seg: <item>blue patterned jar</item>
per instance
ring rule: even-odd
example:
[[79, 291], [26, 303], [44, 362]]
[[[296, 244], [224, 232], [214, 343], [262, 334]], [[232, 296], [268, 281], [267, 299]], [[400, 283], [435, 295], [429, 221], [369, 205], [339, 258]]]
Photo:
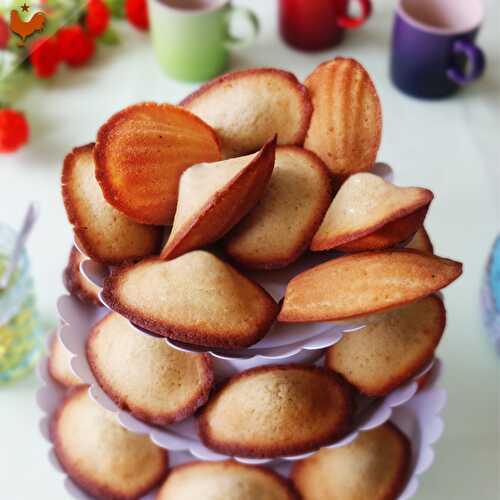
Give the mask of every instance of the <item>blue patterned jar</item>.
[[490, 337], [499, 355], [500, 355], [500, 236], [498, 236], [494, 244], [485, 273], [481, 295], [481, 302], [485, 323], [490, 335]]

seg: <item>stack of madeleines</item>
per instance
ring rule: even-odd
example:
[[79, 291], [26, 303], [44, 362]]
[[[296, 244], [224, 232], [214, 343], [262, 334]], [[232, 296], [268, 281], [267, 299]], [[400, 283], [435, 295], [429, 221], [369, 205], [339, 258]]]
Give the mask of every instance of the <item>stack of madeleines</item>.
[[[130, 433], [87, 396], [87, 390], [69, 369], [69, 354], [57, 338], [52, 345], [49, 370], [53, 378], [68, 389], [68, 395], [53, 419], [52, 432], [56, 454], [64, 470], [83, 490], [101, 499], [135, 499], [158, 487], [158, 500], [219, 499], [391, 500], [398, 497], [408, 478], [411, 451], [408, 438], [391, 423], [361, 434], [350, 445], [325, 449], [352, 429], [357, 397], [381, 398], [419, 374], [431, 361], [445, 328], [446, 310], [437, 292], [461, 276], [461, 263], [436, 256], [423, 224], [434, 194], [426, 188], [396, 186], [373, 173], [382, 131], [381, 106], [374, 86], [366, 70], [353, 59], [336, 58], [317, 67], [302, 85], [292, 73], [266, 68], [238, 71], [213, 80], [177, 105], [148, 103], [134, 105], [115, 114], [99, 129], [96, 142], [73, 150], [65, 159], [62, 176], [63, 199], [79, 251], [73, 247], [63, 279], [70, 294], [96, 307], [103, 301], [112, 311], [92, 327], [87, 343], [87, 361], [101, 389], [121, 408], [151, 426], [165, 427], [195, 415], [200, 439], [208, 448], [229, 456], [275, 459], [319, 450], [308, 458], [294, 462], [291, 478], [283, 478], [270, 469], [235, 462], [193, 462], [168, 469], [168, 454], [144, 437]], [[262, 340], [275, 323], [356, 322], [365, 328], [345, 335], [324, 353], [322, 365], [288, 364], [257, 366], [216, 384], [211, 349], [221, 349], [235, 353]], [[292, 277], [280, 303], [250, 277], [254, 269], [265, 273], [284, 268], [319, 251], [325, 261]], [[80, 274], [80, 262], [88, 257], [112, 269], [101, 290]], [[170, 347], [162, 337], [182, 342], [207, 352], [183, 352]], [[154, 335], [140, 335], [130, 322]]]

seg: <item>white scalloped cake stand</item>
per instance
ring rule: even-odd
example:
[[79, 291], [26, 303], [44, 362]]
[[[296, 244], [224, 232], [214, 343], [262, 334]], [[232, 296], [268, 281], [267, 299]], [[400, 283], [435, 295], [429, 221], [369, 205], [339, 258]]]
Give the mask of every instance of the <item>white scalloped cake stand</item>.
[[[126, 411], [119, 408], [100, 387], [91, 370], [86, 357], [86, 341], [92, 326], [106, 311], [102, 309], [83, 304], [75, 298], [67, 295], [60, 298], [57, 305], [62, 324], [59, 330], [59, 335], [63, 344], [74, 356], [71, 361], [71, 366], [77, 376], [90, 387], [91, 397], [106, 409], [116, 414], [120, 423], [126, 428], [136, 433], [147, 433], [155, 443], [166, 449], [178, 451], [187, 451], [197, 458], [205, 460], [221, 460], [229, 457], [215, 452], [201, 443], [198, 437], [196, 419], [191, 417], [181, 422], [162, 428], [149, 425], [139, 420]], [[358, 433], [379, 426], [391, 417], [393, 409], [409, 401], [416, 393], [418, 386], [414, 380], [398, 388], [382, 399], [376, 400], [361, 398], [357, 403], [358, 411], [355, 418], [356, 424], [353, 431], [346, 436], [327, 447], [341, 446], [352, 441]], [[214, 368], [218, 381], [246, 369], [264, 364], [303, 363], [314, 363], [319, 361], [324, 351], [303, 351], [289, 357], [276, 360], [264, 360], [254, 358], [250, 360], [236, 360], [214, 359]], [[233, 458], [244, 463], [271, 463], [274, 459], [251, 459], [240, 457]], [[314, 452], [283, 458], [293, 461], [310, 455]], [[431, 362], [416, 378], [432, 367]]]
[[[410, 439], [412, 447], [411, 475], [403, 492], [397, 500], [408, 500], [416, 494], [419, 484], [419, 478], [432, 464], [434, 460], [433, 444], [440, 438], [444, 427], [440, 414], [446, 403], [446, 392], [437, 385], [441, 376], [442, 366], [438, 360], [433, 366], [432, 375], [424, 389], [403, 405], [394, 409], [391, 419]], [[40, 429], [45, 438], [51, 443], [49, 428], [51, 419], [56, 409], [62, 401], [66, 390], [54, 381], [48, 373], [48, 358], [44, 357], [39, 364], [38, 371], [42, 384], [37, 393], [37, 402], [43, 414], [40, 424]], [[71, 497], [80, 500], [91, 500], [63, 471], [51, 447], [48, 453], [49, 459], [55, 469], [65, 475], [65, 487]], [[187, 453], [175, 451], [169, 451], [169, 460], [171, 466], [193, 460], [191, 456]], [[291, 467], [291, 462], [279, 462], [271, 466], [274, 470], [284, 475], [288, 475]], [[154, 492], [140, 499], [143, 500], [154, 500]]]

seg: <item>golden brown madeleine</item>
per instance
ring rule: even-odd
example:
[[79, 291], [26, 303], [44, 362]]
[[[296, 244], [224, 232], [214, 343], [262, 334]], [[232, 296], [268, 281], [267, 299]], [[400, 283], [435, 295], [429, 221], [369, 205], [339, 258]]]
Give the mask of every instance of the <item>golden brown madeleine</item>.
[[209, 164], [202, 164], [191, 167], [181, 176], [179, 187], [179, 196], [172, 231], [161, 253], [162, 259], [171, 259], [190, 251], [207, 245], [216, 241], [222, 237], [250, 211], [264, 194], [274, 168], [276, 139], [272, 139], [258, 153], [242, 157]]
[[369, 323], [361, 331], [344, 335], [340, 341], [328, 349], [325, 361], [325, 367], [341, 375], [360, 392], [368, 396], [380, 397], [387, 394], [419, 373], [431, 359], [444, 331], [446, 320], [446, 312], [442, 300], [434, 294], [412, 304], [381, 314], [379, 319]]
[[423, 225], [415, 234], [414, 236], [406, 246], [406, 248], [410, 249], [414, 249], [426, 253], [433, 254], [434, 250], [433, 245], [427, 232]]
[[81, 386], [72, 390], [55, 414], [51, 424], [51, 430], [55, 453], [62, 467], [76, 484], [93, 497], [104, 500], [134, 500], [147, 493], [162, 482], [167, 473], [168, 459], [166, 451], [154, 445], [148, 436], [133, 433], [123, 428], [116, 420], [114, 415], [107, 412], [89, 397], [87, 387]]
[[213, 374], [209, 355], [182, 352], [172, 348], [162, 339], [142, 335], [137, 333], [126, 319], [116, 313], [110, 313], [93, 328], [87, 342], [87, 357], [92, 371], [101, 387], [113, 401], [136, 417], [154, 425], [164, 426], [189, 417], [202, 405], [207, 401], [213, 382]]
[[66, 348], [59, 339], [56, 333], [51, 341], [48, 365], [49, 372], [52, 378], [65, 387], [70, 387], [80, 385], [82, 384], [81, 380], [74, 374], [71, 368], [70, 363], [72, 356], [70, 352]]
[[361, 251], [388, 248], [411, 237], [421, 225], [433, 197], [433, 193], [427, 189], [411, 187], [398, 187], [371, 173], [359, 173], [348, 178], [337, 193], [311, 243], [311, 249], [318, 251], [336, 248], [345, 251]]
[[372, 430], [363, 432], [350, 444], [336, 448], [322, 450], [318, 453], [299, 462], [295, 462], [292, 473], [292, 479], [303, 500], [395, 500], [403, 489], [408, 479], [411, 456], [411, 446], [407, 437], [390, 422]]
[[381, 140], [382, 124], [382, 114], [380, 101], [373, 83], [365, 69], [356, 60], [339, 57], [319, 65], [306, 80], [305, 84], [310, 94], [313, 105], [313, 112], [304, 147], [316, 153], [325, 163], [333, 176], [337, 186], [350, 175], [357, 172], [369, 170], [375, 162]]
[[169, 474], [167, 479], [157, 494], [156, 500], [278, 500], [299, 500], [288, 481], [270, 469], [241, 463], [234, 461], [217, 462], [203, 461], [197, 461], [174, 467]]
[[82, 275], [80, 271], [80, 265], [84, 258], [84, 256], [73, 246], [70, 253], [67, 265], [63, 273], [63, 280], [65, 288], [67, 289], [69, 293], [77, 297], [80, 301], [98, 306], [102, 305], [101, 304], [98, 294], [99, 294], [100, 288], [93, 284]]
[[62, 175], [62, 191], [64, 203], [69, 221], [73, 226], [74, 233], [83, 251], [90, 257], [102, 263], [116, 265], [129, 260], [139, 259], [157, 252], [162, 240], [162, 232], [161, 228], [136, 223], [108, 204], [103, 195], [95, 177], [93, 154], [93, 145], [89, 144], [75, 149], [65, 157]]
[[401, 306], [425, 297], [443, 288], [458, 278], [462, 272], [462, 264], [452, 260], [426, 254], [413, 250], [401, 249], [361, 253], [339, 257], [301, 273], [292, 279], [287, 286], [283, 305], [277, 320], [289, 322], [334, 321], [356, 318]]
[[394, 221], [387, 224], [380, 229], [366, 236], [337, 247], [337, 250], [344, 252], [355, 252], [384, 249], [396, 246], [408, 241], [410, 237], [416, 233], [416, 228], [420, 228], [425, 219], [429, 207], [425, 206], [411, 214], [407, 216]]
[[270, 68], [256, 68], [229, 73], [209, 82], [181, 102], [182, 106], [196, 114], [215, 129], [221, 141], [224, 158], [239, 156], [257, 151], [277, 133], [279, 145], [302, 145], [309, 125], [312, 109], [311, 103], [306, 89], [293, 74], [282, 70]]
[[331, 201], [331, 187], [328, 172], [322, 161], [313, 153], [296, 146], [281, 146], [276, 149], [275, 167], [267, 191], [259, 203], [229, 234], [225, 242], [225, 250], [234, 260], [249, 268], [274, 269], [284, 267], [298, 259], [307, 248]]
[[193, 251], [171, 261], [152, 259], [116, 271], [105, 282], [103, 292], [104, 299], [114, 310], [141, 326], [159, 335], [198, 345], [235, 349], [252, 345], [266, 335], [278, 312], [278, 306], [265, 290], [213, 255], [204, 251]]
[[243, 372], [230, 379], [209, 402], [203, 409], [199, 419], [199, 431], [202, 442], [211, 449], [224, 454], [245, 457], [261, 457], [268, 458], [305, 453], [332, 442], [348, 431], [352, 416], [352, 390], [342, 379], [331, 372], [315, 367], [303, 365], [273, 365], [254, 368]]
[[221, 157], [219, 142], [215, 132], [205, 123], [187, 110], [169, 104], [141, 103], [126, 108], [115, 114], [99, 129], [95, 148], [96, 176], [106, 199], [113, 206], [132, 219], [145, 224], [167, 225], [172, 223], [176, 205], [179, 178], [183, 171], [194, 163], [218, 161]]

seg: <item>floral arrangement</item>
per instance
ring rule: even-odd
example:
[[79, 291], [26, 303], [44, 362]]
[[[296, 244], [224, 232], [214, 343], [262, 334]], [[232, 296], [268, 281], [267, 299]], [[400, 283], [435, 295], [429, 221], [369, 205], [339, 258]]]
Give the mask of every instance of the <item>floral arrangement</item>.
[[147, 30], [149, 25], [146, 4], [146, 0], [38, 0], [42, 3], [29, 6], [22, 0], [15, 0], [12, 4], [0, 6], [0, 153], [14, 152], [29, 140], [29, 125], [24, 113], [13, 108], [13, 103], [27, 88], [38, 79], [47, 79], [56, 74], [60, 66], [64, 64], [71, 68], [77, 68], [88, 63], [93, 56], [99, 43], [110, 45], [120, 42], [118, 35], [112, 24], [112, 20], [125, 17], [136, 29]]

